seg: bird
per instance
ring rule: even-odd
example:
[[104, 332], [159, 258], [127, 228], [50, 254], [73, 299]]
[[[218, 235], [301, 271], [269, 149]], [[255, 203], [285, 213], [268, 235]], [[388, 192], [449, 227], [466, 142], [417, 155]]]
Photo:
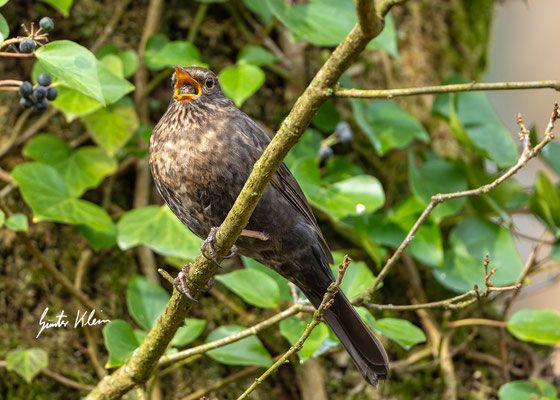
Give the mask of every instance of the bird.
[[[209, 69], [194, 66], [184, 68], [175, 64], [172, 79], [173, 95], [168, 108], [155, 127], [150, 138], [149, 151], [150, 167], [155, 185], [164, 201], [183, 224], [204, 241], [202, 250], [220, 245], [215, 240], [216, 227], [222, 223], [250, 174], [255, 163], [271, 140], [257, 123], [235, 106], [233, 102], [223, 94], [218, 76]], [[235, 245], [238, 252], [269, 267], [296, 285], [315, 308], [319, 307], [327, 288], [335, 280], [328, 263], [333, 263], [332, 255], [303, 192], [286, 164], [282, 163], [267, 186], [248, 223]], [[336, 335], [367, 382], [377, 387], [379, 381], [389, 377], [389, 361], [383, 346], [362, 320], [343, 292], [339, 290], [331, 306], [324, 311], [323, 319]], [[179, 272], [175, 287], [191, 298], [185, 285], [182, 291], [177, 283], [184, 280], [188, 271]]]

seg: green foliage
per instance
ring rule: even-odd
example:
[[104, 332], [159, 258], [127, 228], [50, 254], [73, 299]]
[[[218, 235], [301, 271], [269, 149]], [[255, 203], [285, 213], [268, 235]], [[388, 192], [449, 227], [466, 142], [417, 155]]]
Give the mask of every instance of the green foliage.
[[259, 46], [247, 46], [240, 51], [237, 62], [240, 64], [251, 64], [256, 66], [260, 66], [269, 65], [274, 63], [279, 60], [276, 56], [263, 48]]
[[[300, 4], [289, 7], [284, 0], [266, 0], [271, 11], [277, 19], [286, 25], [295, 38], [302, 39], [319, 46], [336, 46], [344, 39], [357, 22], [356, 13], [351, 0], [313, 0], [306, 4]], [[390, 14], [385, 18], [385, 27], [382, 33], [371, 41], [368, 45], [368, 49], [383, 49], [393, 57], [398, 58], [398, 52], [396, 44], [396, 33], [393, 20]]]
[[[375, 278], [370, 270], [364, 262], [358, 261], [352, 261], [350, 266], [347, 270], [342, 281], [341, 288], [348, 298], [352, 298], [359, 295], [373, 284]], [[334, 263], [331, 267], [334, 276], [336, 277], [338, 273], [338, 266], [343, 263], [344, 254], [340, 252], [333, 252]]]
[[184, 258], [192, 260], [198, 255], [202, 241], [189, 231], [177, 218], [167, 206], [148, 206], [129, 211], [122, 216], [117, 224], [118, 236], [118, 244], [121, 249], [125, 250], [138, 245], [144, 245], [161, 254]]
[[510, 232], [502, 227], [486, 220], [475, 218], [466, 218], [453, 228], [449, 237], [449, 248], [445, 253], [445, 260], [443, 269], [434, 270], [434, 276], [441, 284], [457, 292], [465, 292], [472, 289], [474, 282], [481, 288], [485, 287], [483, 264], [486, 253], [490, 255], [490, 269], [495, 267], [497, 271], [491, 279], [494, 284], [500, 286], [514, 284], [523, 267], [520, 257], [516, 249]]
[[499, 388], [498, 395], [501, 400], [525, 400], [529, 399], [542, 400], [558, 400], [558, 393], [554, 386], [544, 381], [537, 378], [531, 378], [531, 382], [521, 381], [514, 381], [506, 383]]
[[4, 15], [0, 14], [0, 40], [2, 41], [9, 36], [9, 26], [6, 20], [3, 16]]
[[101, 230], [107, 229], [111, 223], [111, 219], [103, 209], [91, 202], [79, 199], [71, 194], [69, 189], [63, 178], [55, 168], [39, 162], [34, 162], [17, 165], [11, 173], [13, 179], [18, 183], [23, 197], [32, 209], [37, 220], [48, 220], [65, 223], [88, 225], [94, 229]]
[[277, 308], [279, 300], [279, 287], [275, 280], [267, 275], [267, 274], [256, 269], [245, 269], [233, 271], [229, 273], [216, 276], [216, 279], [239, 296], [248, 303], [263, 308]]
[[[26, 215], [21, 213], [16, 213], [7, 218], [5, 222], [5, 226], [9, 229], [13, 231], [20, 232], [28, 232], [28, 220]], [[2, 221], [0, 221], [0, 226], [2, 225]]]
[[[494, 161], [500, 167], [509, 167], [517, 161], [517, 154], [516, 145], [510, 133], [504, 126], [492, 108], [484, 92], [466, 92], [438, 95], [435, 100], [433, 112], [449, 121], [451, 131], [461, 142], [481, 156]], [[443, 82], [446, 84], [467, 82], [462, 78], [456, 77]]]
[[64, 17], [68, 17], [70, 9], [73, 3], [73, 0], [39, 0], [50, 5], [60, 12]]
[[265, 274], [276, 282], [278, 288], [279, 296], [279, 300], [288, 301], [292, 300], [292, 296], [288, 285], [289, 281], [271, 269], [256, 261], [252, 259], [246, 257], [242, 257], [245, 268], [250, 269], [257, 270]]
[[[272, 366], [272, 358], [259, 339], [255, 336], [251, 336], [235, 342], [206, 352], [208, 356], [221, 363], [229, 365], [257, 365], [267, 367]], [[206, 341], [211, 342], [231, 335], [247, 329], [243, 327], [235, 325], [224, 325], [211, 332]]]
[[395, 148], [406, 148], [415, 138], [426, 143], [429, 139], [428, 134], [418, 120], [403, 110], [394, 103], [387, 100], [377, 100], [372, 102], [366, 107], [364, 101], [360, 99], [352, 99], [351, 101], [357, 122], [361, 129], [365, 132], [375, 149], [382, 155]]
[[192, 66], [190, 65], [206, 66], [206, 64], [202, 63], [200, 54], [194, 45], [185, 41], [169, 41], [166, 35], [159, 33], [149, 38], [146, 44], [146, 48], [143, 63], [149, 68], [155, 70], [159, 70], [165, 67], [171, 67], [177, 64], [183, 66]]
[[520, 340], [549, 345], [560, 343], [560, 315], [557, 311], [544, 309], [538, 310], [531, 310], [525, 309], [518, 311], [509, 318], [507, 322], [507, 328], [509, 332]]
[[553, 141], [546, 146], [542, 151], [540, 155], [544, 160], [553, 170], [557, 176], [560, 176], [560, 143], [556, 141]]
[[376, 333], [385, 336], [394, 341], [408, 351], [414, 345], [425, 342], [426, 338], [423, 331], [408, 321], [403, 319], [393, 318], [384, 318], [376, 320], [366, 308], [362, 307], [357, 307], [356, 309], [366, 324], [370, 326]]
[[26, 382], [30, 383], [33, 379], [40, 371], [48, 366], [48, 356], [45, 350], [38, 348], [33, 348], [29, 349], [18, 349], [9, 351], [6, 355], [6, 369], [9, 371], [13, 371], [25, 379]]
[[557, 237], [560, 237], [560, 195], [558, 191], [552, 183], [544, 173], [539, 172], [536, 183], [535, 190], [530, 202], [532, 211], [542, 219], [552, 232], [554, 232]]
[[231, 98], [238, 107], [239, 107], [261, 87], [265, 79], [265, 74], [260, 68], [255, 65], [243, 63], [225, 68], [219, 74], [219, 81], [225, 95]]
[[[320, 354], [320, 350], [325, 342], [329, 342], [331, 340], [329, 336], [329, 327], [323, 323], [315, 327], [308, 338], [304, 343], [301, 349], [298, 353], [298, 357], [302, 362], [315, 355], [316, 356]], [[280, 324], [280, 332], [288, 341], [293, 346], [300, 338], [303, 334], [307, 326], [312, 321], [308, 320], [301, 320], [293, 316], [283, 320]]]
[[[138, 325], [147, 330], [151, 329], [164, 309], [170, 298], [169, 294], [159, 286], [138, 275], [132, 275], [127, 291], [127, 303], [130, 314]], [[109, 359], [106, 364], [106, 368], [120, 367], [141, 343], [146, 335], [145, 331], [133, 329], [131, 325], [125, 321], [117, 319], [106, 325], [103, 329], [104, 342], [109, 354]], [[171, 342], [172, 346], [182, 347], [196, 339], [204, 329], [206, 321], [199, 319], [187, 318], [184, 325], [177, 330]]]
[[101, 109], [82, 118], [95, 142], [101, 146], [108, 154], [114, 155], [117, 150], [122, 147], [139, 127], [139, 123], [134, 108], [127, 106], [112, 106]]

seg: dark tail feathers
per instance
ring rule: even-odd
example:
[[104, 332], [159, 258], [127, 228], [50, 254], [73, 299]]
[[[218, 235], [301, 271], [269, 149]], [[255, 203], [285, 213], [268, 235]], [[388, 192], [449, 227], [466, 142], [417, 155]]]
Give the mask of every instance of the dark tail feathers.
[[[387, 355], [382, 345], [372, 332], [365, 324], [349, 301], [343, 293], [339, 291], [334, 298], [334, 302], [329, 309], [325, 310], [323, 317], [328, 326], [331, 328], [351, 357], [354, 363], [366, 380], [374, 386], [377, 386], [378, 380], [386, 380], [389, 376], [389, 363]], [[321, 304], [322, 296], [304, 292], [306, 296], [316, 308]]]

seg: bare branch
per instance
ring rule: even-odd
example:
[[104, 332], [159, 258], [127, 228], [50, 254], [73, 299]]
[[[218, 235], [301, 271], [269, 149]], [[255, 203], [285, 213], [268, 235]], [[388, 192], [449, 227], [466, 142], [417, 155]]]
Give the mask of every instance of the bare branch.
[[383, 98], [388, 99], [406, 96], [439, 94], [472, 91], [486, 91], [509, 90], [531, 89], [550, 88], [560, 91], [560, 80], [545, 80], [541, 81], [513, 82], [479, 83], [473, 82], [462, 84], [456, 84], [407, 88], [375, 90], [348, 89], [337, 86], [332, 95], [339, 97], [377, 99]]
[[431, 201], [422, 213], [401, 244], [386, 263], [376, 278], [372, 286], [358, 297], [354, 299], [353, 304], [360, 304], [370, 299], [372, 295], [407, 247], [420, 227], [425, 221], [433, 209], [439, 204], [452, 199], [485, 194], [492, 190], [512, 176], [525, 166], [528, 161], [533, 158], [554, 138], [553, 131], [555, 121], [560, 117], [560, 110], [557, 102], [555, 101], [552, 114], [544, 134], [544, 138], [533, 148], [530, 147], [529, 133], [523, 124], [521, 114], [518, 115], [518, 121], [521, 128], [520, 137], [523, 147], [522, 152], [516, 164], [511, 167], [504, 173], [492, 182], [475, 189], [444, 194], [439, 194], [432, 196]]

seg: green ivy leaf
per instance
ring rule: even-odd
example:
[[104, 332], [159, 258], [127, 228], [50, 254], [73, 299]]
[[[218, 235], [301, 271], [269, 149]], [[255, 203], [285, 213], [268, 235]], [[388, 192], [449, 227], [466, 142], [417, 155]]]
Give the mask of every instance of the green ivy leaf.
[[[428, 134], [418, 120], [403, 110], [393, 102], [386, 100], [377, 100], [370, 103], [368, 107], [364, 109], [363, 117], [356, 119], [359, 126], [366, 134], [377, 151], [382, 155], [395, 148], [406, 148], [415, 138], [423, 142], [428, 142], [429, 138]], [[364, 107], [362, 99], [352, 102], [354, 110], [360, 107]]]
[[[284, 0], [267, 0], [268, 6], [276, 18], [286, 25], [296, 39], [302, 39], [318, 46], [336, 46], [344, 39], [357, 22], [356, 11], [352, 0], [312, 0], [308, 3], [288, 6]], [[386, 51], [395, 58], [399, 58], [396, 43], [396, 33], [391, 15], [387, 14], [385, 18], [385, 27], [381, 34], [374, 39], [368, 44], [367, 49], [374, 49], [380, 48]]]
[[303, 135], [300, 139], [292, 148], [284, 160], [287, 166], [291, 169], [293, 169], [293, 166], [298, 160], [306, 158], [314, 159], [317, 157], [320, 146], [321, 141], [323, 138], [321, 134], [317, 131], [313, 129], [307, 129]]
[[315, 115], [312, 120], [312, 124], [318, 129], [326, 133], [331, 133], [335, 130], [337, 125], [340, 120], [339, 114], [333, 102], [331, 101], [327, 101], [321, 106]]
[[[438, 159], [429, 160], [417, 168], [412, 153], [409, 151], [409, 180], [412, 192], [420, 199], [425, 206], [429, 204], [433, 195], [458, 191], [462, 191], [467, 189], [467, 183], [465, 178], [460, 169], [452, 163], [444, 160]], [[457, 199], [449, 200], [437, 206], [432, 213], [438, 223], [444, 218], [454, 215], [462, 209], [466, 201], [466, 197]]]
[[543, 380], [533, 377], [531, 379], [532, 383], [534, 383], [547, 400], [558, 400], [558, 393], [555, 387], [551, 384]]
[[11, 350], [6, 355], [6, 369], [9, 371], [13, 371], [25, 379], [26, 383], [30, 383], [33, 379], [40, 371], [48, 366], [48, 356], [45, 350], [37, 348], [30, 348], [32, 349], [18, 350]]
[[[257, 365], [269, 368], [272, 364], [272, 358], [260, 341], [256, 336], [251, 336], [238, 341], [207, 352], [206, 354], [218, 362], [229, 365]], [[242, 331], [247, 328], [235, 325], [226, 325], [218, 328], [209, 334], [206, 342], [212, 342]]]
[[149, 68], [153, 70], [159, 70], [165, 67], [171, 67], [177, 64], [183, 66], [192, 66], [190, 65], [206, 66], [201, 61], [201, 57], [197, 48], [193, 45], [185, 41], [176, 41], [170, 42], [164, 34], [160, 33], [149, 38], [146, 44], [146, 48], [144, 56], [144, 64]]
[[243, 263], [247, 269], [254, 269], [259, 271], [265, 274], [276, 282], [279, 289], [279, 299], [286, 301], [292, 301], [292, 296], [289, 287], [289, 281], [276, 272], [270, 268], [250, 258], [242, 256]]
[[394, 341], [406, 350], [419, 343], [422, 343], [426, 341], [426, 337], [422, 330], [408, 321], [403, 319], [391, 318], [384, 318], [375, 320], [369, 311], [363, 307], [356, 307], [356, 309], [366, 324], [377, 333], [386, 337]]
[[[26, 215], [21, 213], [17, 213], [10, 216], [5, 222], [6, 227], [12, 231], [27, 232], [28, 230], [28, 219]], [[0, 222], [0, 226], [2, 225]]]
[[84, 225], [79, 227], [79, 229], [82, 234], [88, 241], [92, 247], [95, 251], [99, 251], [103, 249], [113, 247], [117, 245], [117, 226], [115, 223], [111, 223], [107, 229], [103, 230], [96, 230], [88, 226]]
[[68, 158], [72, 152], [72, 148], [64, 141], [55, 136], [48, 134], [40, 134], [32, 138], [23, 149], [22, 154], [36, 161], [51, 165], [54, 165]]
[[543, 148], [540, 155], [544, 160], [553, 170], [557, 176], [560, 176], [560, 142], [552, 141]]
[[[315, 327], [308, 338], [304, 343], [302, 348], [298, 353], [300, 360], [304, 361], [311, 357], [320, 350], [322, 345], [329, 337], [329, 327], [325, 324], [320, 324]], [[293, 346], [302, 336], [307, 326], [311, 321], [303, 321], [293, 316], [280, 322], [280, 332], [288, 341]]]
[[73, 0], [39, 0], [50, 5], [58, 11], [65, 17], [69, 17], [69, 12], [73, 2]]
[[21, 193], [25, 200], [29, 204], [38, 220], [50, 220], [65, 223], [87, 225], [95, 229], [103, 230], [108, 228], [111, 223], [111, 219], [103, 209], [90, 202], [72, 197], [67, 186], [57, 170], [46, 164], [33, 162], [21, 164], [15, 167], [11, 174], [13, 179], [19, 184]]
[[385, 199], [383, 189], [380, 183], [375, 177], [367, 175], [360, 175], [330, 184], [322, 184], [318, 167], [314, 159], [307, 158], [299, 160], [292, 165], [292, 172], [300, 184], [304, 193], [313, 205], [323, 210], [334, 217], [341, 218], [350, 215], [354, 215], [366, 212], [372, 212], [383, 206]]
[[237, 63], [240, 64], [250, 64], [258, 66], [263, 66], [273, 64], [279, 59], [273, 54], [263, 48], [259, 46], [247, 46], [241, 50], [238, 56]]
[[58, 94], [57, 98], [51, 102], [51, 103], [63, 113], [67, 121], [70, 122], [77, 118], [91, 113], [103, 107], [101, 103], [96, 100], [77, 91], [63, 86], [57, 86]]
[[512, 381], [514, 382], [509, 382], [503, 385], [499, 388], [498, 395], [500, 400], [517, 400], [542, 399], [541, 394], [534, 386], [527, 382], [521, 381]]
[[161, 287], [141, 276], [137, 275], [133, 275], [129, 283], [127, 291], [127, 303], [129, 311], [136, 322], [145, 329], [150, 330], [164, 309], [170, 298], [169, 294]]
[[5, 217], [4, 211], [0, 210], [0, 228], [4, 225]]
[[560, 195], [556, 188], [544, 173], [539, 172], [534, 193], [530, 200], [531, 210], [541, 218], [556, 235], [557, 237], [560, 236]]
[[111, 71], [111, 73], [119, 77], [123, 77], [123, 64], [121, 59], [116, 55], [112, 54], [108, 54], [99, 59], [99, 60], [103, 65]]
[[[434, 102], [433, 112], [449, 120], [451, 130], [460, 141], [482, 156], [495, 161], [499, 167], [507, 167], [513, 165], [517, 160], [517, 152], [516, 145], [510, 133], [504, 126], [496, 114], [484, 92], [467, 92], [438, 95]], [[466, 79], [459, 77], [454, 77], [447, 80], [443, 84], [454, 83], [465, 83]]]
[[131, 77], [136, 71], [138, 67], [139, 63], [138, 55], [133, 49], [129, 49], [119, 53], [118, 56], [121, 60], [123, 67], [123, 77], [127, 78]]
[[144, 245], [161, 254], [192, 260], [200, 253], [200, 246], [202, 241], [188, 230], [177, 218], [167, 206], [146, 206], [148, 207], [138, 208], [127, 212], [122, 216], [117, 225], [118, 233], [118, 244], [121, 249], [126, 250], [138, 245]]
[[241, 269], [225, 274], [217, 275], [215, 278], [229, 289], [238, 295], [245, 301], [250, 304], [263, 308], [277, 308], [279, 300], [279, 289], [276, 281], [263, 272], [256, 269]]
[[535, 310], [524, 309], [518, 311], [509, 318], [506, 324], [508, 331], [520, 340], [534, 342], [534, 343], [551, 345], [560, 343], [560, 313], [554, 310], [541, 309]]
[[185, 326], [180, 327], [175, 334], [171, 342], [171, 346], [181, 347], [186, 345], [190, 343], [198, 337], [202, 332], [206, 324], [206, 321], [201, 319], [187, 318], [185, 321]]
[[253, 12], [261, 17], [263, 21], [267, 24], [272, 20], [272, 13], [269, 6], [266, 1], [260, 0], [243, 0], [244, 4]]
[[82, 118], [89, 132], [96, 143], [106, 150], [109, 155], [112, 155], [126, 143], [139, 126], [139, 122], [134, 108], [126, 106], [111, 106], [99, 110]]
[[9, 26], [6, 20], [2, 14], [0, 14], [0, 35], [3, 37], [2, 42], [4, 39], [9, 37]]
[[521, 272], [523, 266], [510, 232], [502, 227], [486, 220], [474, 218], [466, 218], [452, 229], [449, 239], [450, 249], [445, 253], [444, 268], [433, 271], [435, 278], [446, 287], [457, 292], [465, 292], [472, 289], [475, 282], [479, 288], [484, 288], [484, 276], [483, 263], [487, 252], [490, 258], [490, 269], [495, 267], [497, 271], [490, 280], [497, 286], [513, 284]]
[[112, 321], [103, 327], [103, 334], [105, 346], [109, 353], [109, 358], [104, 368], [114, 368], [123, 365], [126, 359], [130, 357], [134, 351], [142, 343], [138, 336], [127, 322], [123, 320], [118, 319]]
[[265, 80], [265, 74], [259, 67], [249, 64], [243, 64], [241, 65], [231, 66], [224, 69], [219, 73], [219, 81], [225, 95], [233, 100], [235, 104], [239, 107], [261, 87]]
[[97, 61], [94, 55], [86, 48], [70, 41], [63, 40], [49, 43], [36, 50], [35, 54], [44, 69], [61, 83], [93, 98], [104, 105], [105, 101], [101, 88], [101, 84], [98, 77]]

